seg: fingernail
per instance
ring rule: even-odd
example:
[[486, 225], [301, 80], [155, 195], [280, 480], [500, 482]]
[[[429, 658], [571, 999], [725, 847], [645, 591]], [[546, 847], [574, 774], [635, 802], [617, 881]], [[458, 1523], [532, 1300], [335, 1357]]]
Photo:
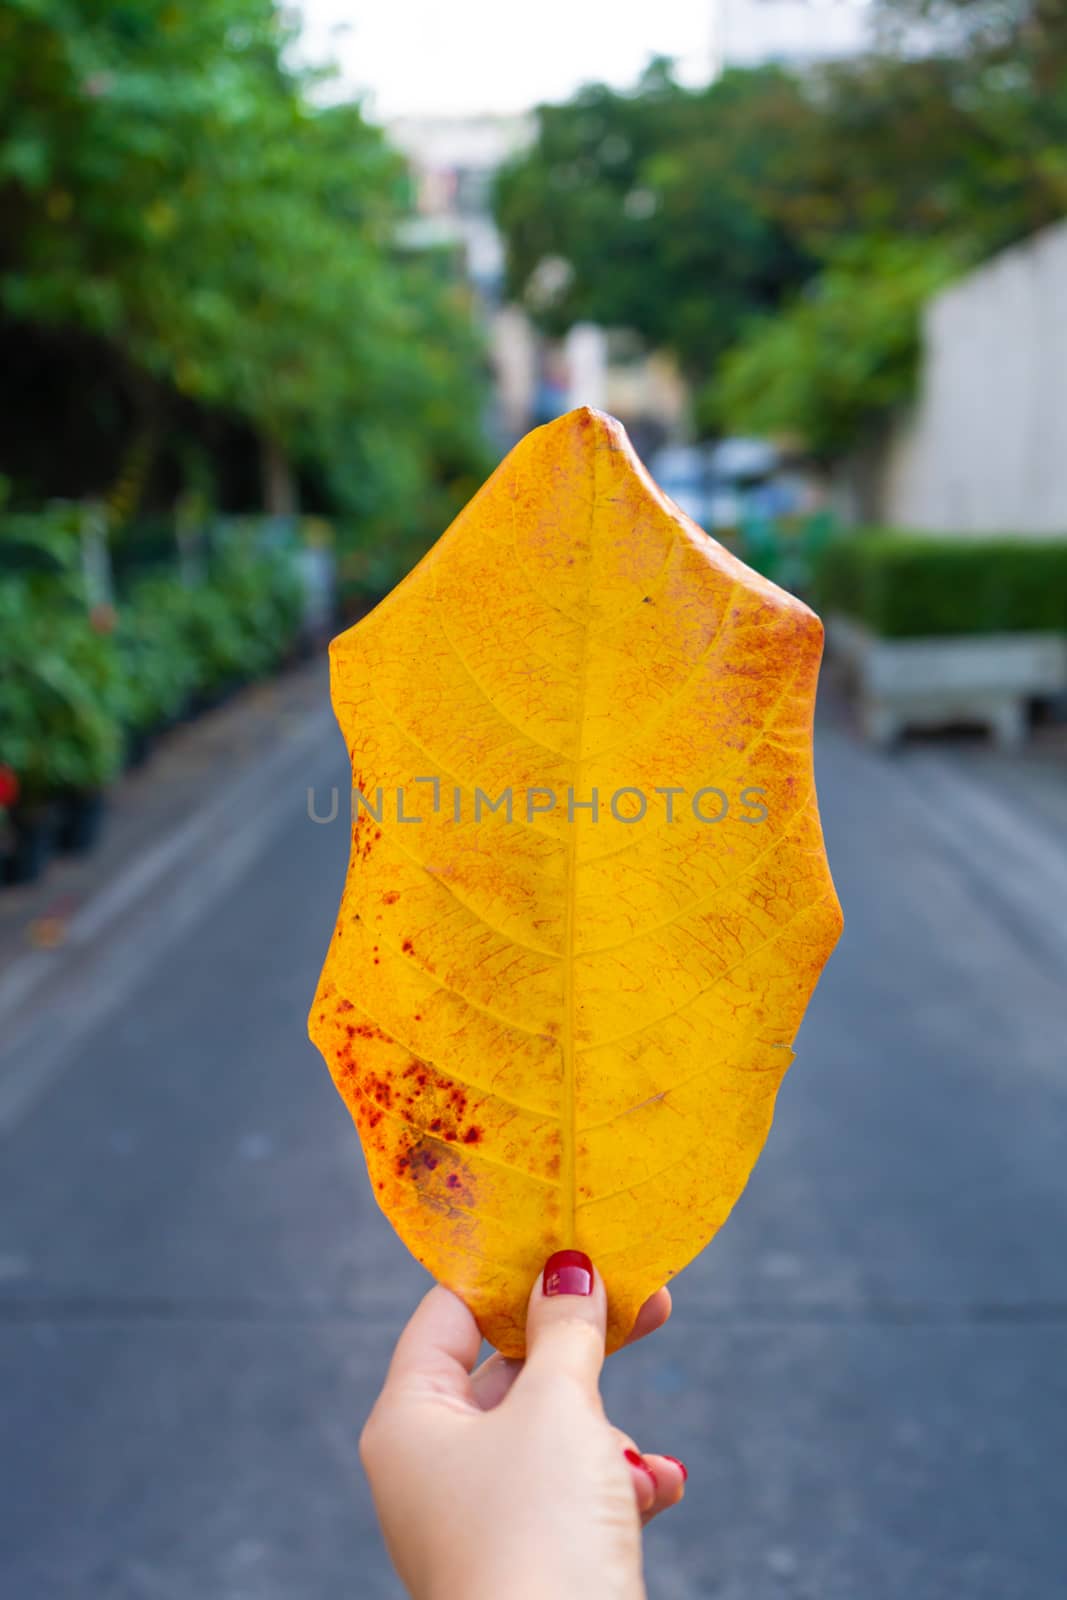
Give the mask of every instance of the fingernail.
[[665, 1454], [664, 1459], [670, 1461], [679, 1468], [683, 1476], [683, 1482], [687, 1481], [689, 1475], [688, 1470], [684, 1463], [680, 1459]]
[[640, 1454], [635, 1450], [628, 1448], [624, 1452], [624, 1457], [630, 1464], [639, 1468], [647, 1474], [655, 1487], [659, 1487], [654, 1473]]
[[594, 1283], [592, 1262], [587, 1255], [577, 1250], [563, 1250], [552, 1255], [545, 1264], [542, 1283], [544, 1296], [549, 1297], [564, 1295], [588, 1296], [592, 1292]]

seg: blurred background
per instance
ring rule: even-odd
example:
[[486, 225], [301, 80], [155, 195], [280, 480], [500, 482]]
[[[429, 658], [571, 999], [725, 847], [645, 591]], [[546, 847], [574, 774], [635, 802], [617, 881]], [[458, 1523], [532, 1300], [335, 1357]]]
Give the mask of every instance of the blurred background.
[[423, 1278], [373, 1204], [355, 1134], [303, 1029], [348, 858], [345, 754], [329, 713], [324, 643], [390, 590], [523, 432], [583, 403], [617, 414], [662, 487], [710, 536], [820, 608], [829, 640], [816, 734], [821, 808], [847, 927], [807, 1018], [766, 1153], [726, 1229], [677, 1282], [674, 1322], [608, 1366], [608, 1408], [642, 1445], [688, 1461], [688, 1499], [646, 1536], [652, 1600], [1061, 1599], [1067, 1567], [1067, 1178], [1067, 9], [1062, 0], [547, 0], [520, 13], [490, 1], [0, 0], [0, 1371], [0, 1587], [15, 1600], [398, 1596], [355, 1455], [359, 1428]]

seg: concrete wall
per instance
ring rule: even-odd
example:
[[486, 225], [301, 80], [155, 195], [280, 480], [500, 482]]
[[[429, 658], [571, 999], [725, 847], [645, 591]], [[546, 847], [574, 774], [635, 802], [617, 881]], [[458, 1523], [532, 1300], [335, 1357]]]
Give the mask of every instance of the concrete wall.
[[897, 527], [971, 533], [1067, 534], [1067, 221], [998, 256], [935, 297], [926, 309], [920, 392], [913, 412], [892, 430], [877, 461], [854, 462], [849, 473], [855, 510], [861, 515]]

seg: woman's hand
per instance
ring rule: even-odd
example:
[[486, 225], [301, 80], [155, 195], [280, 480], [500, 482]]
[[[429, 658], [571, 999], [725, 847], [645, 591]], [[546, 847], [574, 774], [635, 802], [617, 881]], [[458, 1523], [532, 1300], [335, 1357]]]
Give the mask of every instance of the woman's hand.
[[[605, 1347], [606, 1299], [602, 1280], [582, 1253], [567, 1250], [551, 1258], [532, 1290], [528, 1309], [526, 1361], [493, 1356], [472, 1374], [481, 1339], [473, 1316], [455, 1295], [438, 1285], [428, 1293], [401, 1335], [381, 1394], [363, 1431], [360, 1448], [390, 1555], [415, 1600], [643, 1600], [641, 1524], [683, 1497], [686, 1469], [671, 1457], [639, 1454], [632, 1441], [606, 1420], [598, 1387]], [[663, 1288], [643, 1306], [628, 1343], [661, 1326], [671, 1313], [670, 1293]]]

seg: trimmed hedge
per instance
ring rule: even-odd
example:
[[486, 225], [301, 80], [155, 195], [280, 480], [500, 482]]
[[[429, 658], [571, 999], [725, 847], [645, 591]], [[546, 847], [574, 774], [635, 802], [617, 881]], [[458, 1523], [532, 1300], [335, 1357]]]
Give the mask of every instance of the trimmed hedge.
[[949, 537], [865, 529], [837, 537], [819, 553], [814, 576], [814, 599], [821, 614], [842, 613], [859, 620], [883, 638], [908, 638], [1020, 632], [1067, 632], [1067, 539]]

